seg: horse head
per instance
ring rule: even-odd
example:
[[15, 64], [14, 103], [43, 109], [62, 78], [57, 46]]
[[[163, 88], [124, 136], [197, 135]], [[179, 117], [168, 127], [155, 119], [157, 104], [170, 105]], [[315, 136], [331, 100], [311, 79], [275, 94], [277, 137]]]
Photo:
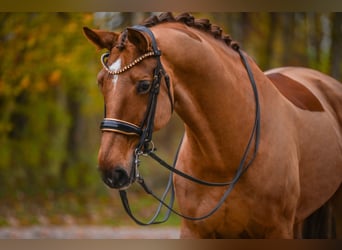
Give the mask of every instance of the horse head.
[[172, 87], [160, 60], [160, 52], [156, 45], [156, 41], [152, 33], [142, 27], [128, 28], [120, 34], [99, 30], [84, 28], [84, 33], [88, 39], [100, 49], [106, 49], [110, 51], [101, 57], [103, 68], [99, 73], [97, 78], [99, 87], [104, 97], [105, 111], [105, 117], [101, 125], [102, 135], [98, 158], [99, 168], [103, 180], [109, 187], [117, 189], [127, 189], [138, 177], [137, 160], [138, 155], [144, 152], [151, 141], [152, 132], [158, 130], [167, 124], [171, 116], [173, 105]]

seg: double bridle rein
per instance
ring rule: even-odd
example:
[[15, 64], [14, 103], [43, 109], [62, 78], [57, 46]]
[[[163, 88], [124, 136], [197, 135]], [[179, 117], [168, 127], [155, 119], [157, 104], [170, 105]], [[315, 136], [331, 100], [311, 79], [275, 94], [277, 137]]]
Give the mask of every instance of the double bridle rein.
[[[136, 147], [134, 153], [134, 167], [130, 175], [131, 184], [136, 181], [142, 186], [146, 193], [150, 195], [159, 201], [159, 205], [152, 219], [147, 222], [142, 222], [133, 215], [128, 200], [126, 190], [119, 190], [120, 197], [123, 205], [127, 213], [137, 224], [142, 225], [160, 224], [167, 221], [172, 212], [188, 220], [202, 220], [208, 218], [220, 208], [227, 198], [240, 178], [252, 163], [256, 156], [258, 148], [260, 135], [260, 108], [257, 88], [255, 82], [252, 72], [246, 58], [240, 50], [238, 45], [232, 46], [239, 54], [248, 74], [254, 94], [256, 104], [254, 125], [247, 145], [235, 175], [231, 181], [222, 183], [208, 182], [189, 175], [175, 168], [182, 140], [180, 143], [172, 166], [167, 163], [156, 155], [154, 146], [152, 140], [152, 136], [158, 95], [163, 77], [167, 88], [171, 107], [171, 111], [173, 111], [173, 101], [170, 89], [170, 80], [160, 60], [161, 52], [157, 47], [156, 40], [151, 30], [144, 26], [137, 25], [130, 28], [148, 34], [151, 40], [152, 46], [152, 51], [148, 52], [141, 56], [125, 67], [116, 71], [110, 70], [106, 64], [106, 59], [109, 55], [109, 53], [102, 54], [101, 62], [105, 70], [112, 75], [118, 75], [130, 69], [143, 60], [148, 57], [155, 57], [157, 61], [157, 65], [154, 71], [153, 79], [149, 93], [149, 98], [147, 107], [143, 121], [140, 126], [122, 120], [111, 118], [104, 118], [100, 127], [102, 131], [106, 131], [124, 134], [130, 136], [136, 136], [140, 137], [139, 142]], [[173, 174], [175, 173], [189, 180], [202, 185], [218, 187], [228, 186], [222, 197], [215, 207], [205, 215], [198, 217], [192, 217], [181, 214], [173, 209], [175, 197], [175, 192], [173, 182]], [[161, 198], [157, 197], [147, 186], [143, 178], [139, 173], [140, 155], [148, 156], [155, 160], [162, 166], [170, 171], [168, 183], [166, 188]], [[246, 163], [248, 153], [251, 149], [253, 138], [254, 138], [255, 145], [251, 159]], [[162, 220], [157, 220], [163, 206], [167, 207], [167, 211]], [[168, 203], [164, 200], [170, 195]]]

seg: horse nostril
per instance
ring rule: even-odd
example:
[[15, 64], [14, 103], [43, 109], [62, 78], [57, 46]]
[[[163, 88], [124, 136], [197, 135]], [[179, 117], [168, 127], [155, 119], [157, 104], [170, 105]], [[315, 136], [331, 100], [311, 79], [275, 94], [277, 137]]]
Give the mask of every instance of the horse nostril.
[[102, 179], [106, 185], [107, 184], [109, 187], [114, 188], [121, 188], [129, 184], [129, 177], [127, 173], [123, 168], [119, 167], [111, 170], [104, 170], [102, 173]]

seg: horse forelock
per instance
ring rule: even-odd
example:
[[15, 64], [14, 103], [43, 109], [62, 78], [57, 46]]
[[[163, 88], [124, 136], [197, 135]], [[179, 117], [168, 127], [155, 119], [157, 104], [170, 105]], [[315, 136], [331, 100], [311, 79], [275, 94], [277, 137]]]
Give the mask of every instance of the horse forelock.
[[119, 38], [117, 43], [116, 43], [114, 47], [115, 47], [121, 51], [125, 48], [125, 44], [127, 36], [127, 30], [124, 30], [121, 34]]

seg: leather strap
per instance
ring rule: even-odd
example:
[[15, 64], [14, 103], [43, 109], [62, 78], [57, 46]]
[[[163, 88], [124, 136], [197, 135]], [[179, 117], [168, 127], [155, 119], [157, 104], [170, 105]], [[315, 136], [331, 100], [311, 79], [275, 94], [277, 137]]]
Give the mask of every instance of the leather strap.
[[[105, 118], [101, 124], [101, 130], [115, 132], [123, 134], [139, 136], [140, 140], [136, 148], [136, 152], [141, 152], [151, 157], [164, 167], [170, 171], [170, 180], [168, 186], [162, 198], [157, 197], [146, 185], [142, 177], [139, 176], [138, 183], [142, 186], [146, 193], [152, 196], [160, 202], [158, 210], [152, 220], [146, 223], [140, 221], [134, 217], [130, 208], [127, 196], [126, 191], [122, 190], [119, 191], [122, 202], [125, 209], [129, 216], [137, 223], [141, 225], [159, 224], [166, 221], [170, 215], [170, 211], [188, 220], [202, 220], [209, 217], [217, 211], [223, 204], [241, 177], [252, 163], [257, 154], [260, 138], [260, 108], [257, 88], [252, 71], [245, 56], [236, 45], [232, 48], [237, 51], [246, 70], [254, 93], [256, 107], [254, 125], [247, 145], [235, 175], [231, 181], [223, 183], [217, 183], [207, 182], [188, 175], [180, 171], [175, 168], [178, 151], [173, 166], [169, 165], [150, 150], [148, 148], [148, 143], [152, 140], [152, 136], [154, 125], [154, 120], [159, 90], [162, 77], [164, 77], [168, 92], [171, 104], [171, 108], [173, 111], [173, 103], [170, 91], [170, 86], [169, 79], [161, 63], [160, 58], [161, 53], [157, 47], [156, 40], [151, 30], [144, 26], [134, 26], [133, 29], [147, 33], [151, 39], [153, 51], [157, 59], [157, 66], [154, 71], [154, 79], [151, 90], [149, 101], [144, 119], [141, 127], [131, 123], [111, 118]], [[172, 180], [172, 173], [177, 174], [196, 183], [209, 186], [228, 186], [223, 195], [216, 205], [205, 215], [197, 217], [186, 216], [178, 212], [173, 209], [174, 191]], [[161, 206], [165, 206], [168, 210], [167, 214], [161, 222], [156, 220], [160, 212]], [[253, 138], [255, 145], [251, 159], [247, 162], [247, 156], [252, 148]], [[171, 193], [170, 203], [166, 205], [165, 198], [170, 189]]]
[[[248, 143], [234, 177], [230, 182], [222, 183], [213, 183], [204, 181], [188, 175], [176, 169], [175, 166], [181, 143], [180, 143], [173, 166], [171, 166], [153, 153], [153, 150], [145, 153], [171, 172], [179, 175], [196, 183], [209, 186], [228, 186], [221, 198], [218, 202], [212, 209], [202, 216], [194, 217], [182, 214], [180, 212], [173, 210], [173, 203], [167, 205], [163, 196], [162, 200], [152, 192], [152, 190], [147, 187], [142, 177], [139, 179], [139, 183], [148, 195], [150, 195], [158, 201], [162, 205], [166, 207], [169, 213], [170, 211], [185, 219], [194, 221], [206, 219], [215, 213], [224, 203], [242, 176], [253, 162], [257, 154], [260, 140], [260, 107], [257, 86], [252, 71], [248, 62], [242, 51], [237, 47], [232, 48], [237, 51], [246, 70], [253, 90], [256, 106], [254, 124]], [[134, 221], [140, 225], [145, 225], [158, 224], [163, 222], [166, 220], [158, 221], [152, 220], [147, 223], [143, 223], [135, 218], [131, 211], [127, 197], [126, 191], [119, 191], [122, 203], [127, 213]], [[251, 149], [253, 138], [255, 145], [251, 159], [247, 162], [247, 156]], [[171, 195], [174, 196], [174, 189], [172, 186]]]
[[116, 119], [110, 118], [104, 118], [104, 119], [101, 123], [100, 128], [102, 131], [106, 131], [119, 133], [127, 135], [131, 135], [140, 136], [142, 133], [142, 129], [134, 124], [124, 121]]

